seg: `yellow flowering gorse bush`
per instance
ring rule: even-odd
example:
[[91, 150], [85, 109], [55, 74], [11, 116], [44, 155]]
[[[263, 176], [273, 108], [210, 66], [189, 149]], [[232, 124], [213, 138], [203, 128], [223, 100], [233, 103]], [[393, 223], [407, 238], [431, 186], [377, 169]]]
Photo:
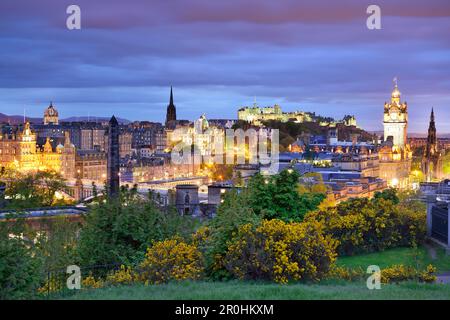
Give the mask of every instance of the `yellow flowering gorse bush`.
[[133, 271], [131, 267], [127, 266], [121, 265], [120, 269], [108, 274], [106, 281], [108, 284], [117, 285], [127, 284], [131, 284], [137, 281], [138, 279], [138, 275]]
[[435, 277], [436, 268], [431, 265], [428, 265], [427, 269], [423, 271], [416, 270], [416, 269], [410, 266], [400, 265], [395, 265], [381, 270], [381, 282], [386, 284], [391, 283], [397, 283], [402, 281], [413, 280], [418, 280], [424, 282], [432, 282], [436, 281], [436, 275]]
[[422, 242], [425, 236], [425, 211], [419, 211], [381, 199], [376, 200], [362, 199], [352, 199], [326, 211], [319, 211], [310, 213], [306, 216], [305, 221], [316, 221], [320, 222], [325, 233], [339, 240], [339, 245], [337, 249], [339, 255], [351, 255], [368, 252], [381, 251], [387, 248], [402, 246], [411, 246], [416, 244]]
[[188, 244], [178, 239], [170, 239], [154, 243], [152, 247], [148, 248], [144, 261], [139, 266], [139, 278], [146, 283], [155, 284], [163, 283], [172, 280], [185, 280], [190, 279], [194, 280], [199, 278], [203, 272], [203, 259], [202, 255], [195, 245]]
[[100, 279], [96, 279], [94, 276], [90, 275], [81, 280], [81, 286], [83, 289], [87, 289], [91, 288], [96, 289], [101, 288], [104, 286], [104, 282]]
[[225, 266], [230, 273], [241, 279], [260, 279], [271, 280], [281, 283], [303, 279], [314, 280], [319, 280], [325, 276], [336, 259], [335, 249], [338, 242], [330, 237], [322, 235], [320, 224], [316, 222], [304, 223], [287, 223], [275, 219], [273, 220], [263, 220], [259, 226], [254, 226], [250, 224], [243, 225], [234, 236], [229, 245], [225, 260]]

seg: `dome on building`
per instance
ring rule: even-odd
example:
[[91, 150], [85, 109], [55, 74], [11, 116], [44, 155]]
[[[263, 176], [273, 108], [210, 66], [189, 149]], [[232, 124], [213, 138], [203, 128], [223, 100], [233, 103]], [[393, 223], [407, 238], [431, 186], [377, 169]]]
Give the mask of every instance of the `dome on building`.
[[58, 116], [58, 112], [55, 107], [51, 103], [49, 107], [44, 111], [44, 116], [52, 116], [50, 117]]
[[398, 86], [395, 86], [393, 91], [392, 92], [392, 97], [395, 98], [399, 98], [401, 96], [401, 92], [399, 91]]

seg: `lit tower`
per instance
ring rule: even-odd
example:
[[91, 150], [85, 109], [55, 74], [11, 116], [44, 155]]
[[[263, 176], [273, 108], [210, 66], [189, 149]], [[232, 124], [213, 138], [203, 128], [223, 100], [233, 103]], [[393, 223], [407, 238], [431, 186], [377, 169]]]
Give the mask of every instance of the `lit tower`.
[[401, 94], [398, 88], [397, 80], [395, 77], [394, 82], [394, 88], [391, 95], [391, 102], [384, 105], [384, 141], [388, 140], [389, 135], [393, 138], [393, 145], [402, 148], [407, 144], [407, 129], [408, 119], [407, 102], [401, 102]]
[[113, 115], [109, 122], [108, 137], [108, 143], [107, 166], [107, 183], [108, 193], [109, 197], [117, 197], [119, 193], [120, 189], [120, 178], [119, 174], [120, 170], [120, 165], [119, 142], [119, 125], [117, 119]]
[[43, 120], [45, 125], [47, 125], [51, 124], [56, 125], [59, 123], [58, 116], [58, 112], [51, 102], [49, 106], [44, 112], [44, 116]]

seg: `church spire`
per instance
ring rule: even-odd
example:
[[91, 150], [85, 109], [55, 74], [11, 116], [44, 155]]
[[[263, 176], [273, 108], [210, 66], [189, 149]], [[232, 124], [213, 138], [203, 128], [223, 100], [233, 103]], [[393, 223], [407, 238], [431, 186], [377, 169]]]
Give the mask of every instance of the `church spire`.
[[167, 106], [166, 121], [166, 126], [172, 122], [172, 121], [176, 121], [176, 108], [174, 104], [173, 93], [173, 89], [171, 85], [170, 96], [169, 105]]
[[428, 130], [427, 143], [424, 152], [422, 162], [422, 170], [425, 175], [427, 183], [433, 180], [441, 177], [442, 167], [442, 161], [440, 153], [438, 149], [438, 145], [436, 127], [435, 123], [434, 108], [432, 109], [430, 117], [430, 121]]

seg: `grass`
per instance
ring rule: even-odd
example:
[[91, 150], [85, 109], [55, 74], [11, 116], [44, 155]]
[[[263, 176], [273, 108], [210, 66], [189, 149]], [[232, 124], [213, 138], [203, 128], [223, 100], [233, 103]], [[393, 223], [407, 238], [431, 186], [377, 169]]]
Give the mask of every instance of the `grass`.
[[414, 283], [410, 282], [398, 284], [382, 285], [380, 290], [368, 290], [364, 282], [356, 282], [350, 283], [333, 281], [317, 284], [301, 284], [281, 285], [270, 283], [254, 283], [234, 281], [229, 282], [186, 282], [147, 286], [143, 285], [125, 286], [82, 291], [68, 299], [85, 300], [122, 300], [126, 299], [137, 300], [245, 300], [253, 299], [258, 300], [358, 300], [373, 299], [387, 300], [416, 299], [420, 300], [431, 299], [450, 299], [450, 285]]
[[[143, 299], [180, 300], [190, 299], [195, 300], [225, 300], [229, 299], [244, 300], [253, 299], [257, 300], [272, 299], [300, 300], [345, 299], [351, 300], [374, 299], [392, 300], [399, 299], [450, 299], [450, 285], [438, 284], [428, 284], [413, 282], [407, 282], [396, 284], [382, 285], [381, 290], [368, 290], [364, 281], [350, 282], [335, 280], [329, 280], [317, 283], [310, 284], [300, 283], [285, 285], [280, 285], [272, 283], [236, 281], [222, 282], [210, 282], [206, 281], [173, 283], [161, 285], [142, 285], [124, 286], [87, 290], [83, 290], [68, 298], [93, 300], [102, 299], [126, 299], [139, 300]], [[433, 260], [424, 246], [416, 249], [408, 248], [397, 248], [375, 253], [338, 258], [337, 265], [349, 268], [361, 268], [365, 270], [369, 265], [378, 265], [381, 269], [398, 263], [423, 269], [429, 264], [436, 266], [439, 272], [450, 271], [450, 256], [446, 255], [443, 249], [435, 247], [437, 257]]]
[[433, 247], [436, 251], [436, 259], [433, 260], [425, 247], [418, 247], [417, 249], [407, 248], [398, 248], [386, 250], [387, 251], [373, 253], [347, 257], [339, 257], [337, 261], [337, 265], [349, 268], [357, 268], [359, 267], [365, 270], [369, 265], [377, 265], [381, 268], [385, 268], [397, 264], [401, 264], [414, 267], [420, 269], [425, 269], [430, 264], [436, 267], [438, 272], [450, 271], [450, 255], [446, 255], [445, 250], [439, 247]]

